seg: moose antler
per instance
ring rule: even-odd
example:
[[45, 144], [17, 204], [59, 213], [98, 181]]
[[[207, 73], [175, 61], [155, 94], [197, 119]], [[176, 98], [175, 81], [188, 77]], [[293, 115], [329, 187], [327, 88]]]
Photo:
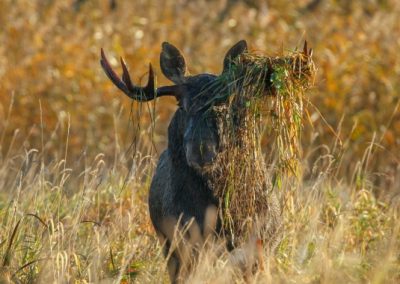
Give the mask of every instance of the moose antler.
[[303, 55], [307, 57], [307, 58], [311, 58], [313, 53], [313, 49], [312, 48], [308, 49], [308, 44], [306, 40], [305, 40], [303, 48]]
[[104, 71], [108, 77], [114, 84], [116, 86], [128, 96], [133, 99], [139, 101], [149, 101], [162, 96], [174, 96], [178, 99], [180, 91], [180, 87], [175, 85], [171, 86], [165, 86], [155, 89], [155, 77], [153, 69], [151, 63], [149, 66], [149, 76], [147, 85], [144, 87], [136, 86], [132, 83], [128, 69], [122, 57], [120, 58], [121, 64], [123, 71], [122, 80], [112, 68], [105, 54], [103, 49], [101, 49], [101, 58], [100, 63]]

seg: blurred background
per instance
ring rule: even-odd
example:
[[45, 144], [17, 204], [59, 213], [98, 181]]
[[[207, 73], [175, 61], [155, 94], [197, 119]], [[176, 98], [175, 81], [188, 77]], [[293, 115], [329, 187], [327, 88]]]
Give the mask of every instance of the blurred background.
[[159, 55], [162, 41], [168, 41], [180, 48], [186, 56], [192, 74], [203, 72], [219, 73], [222, 68], [222, 59], [228, 48], [240, 39], [246, 39], [253, 50], [260, 50], [269, 55], [278, 55], [302, 46], [306, 39], [314, 50], [314, 59], [318, 70], [314, 88], [309, 92], [304, 121], [303, 143], [305, 179], [315, 177], [328, 166], [338, 179], [352, 180], [360, 167], [376, 188], [385, 189], [400, 183], [400, 111], [399, 106], [400, 80], [400, 2], [396, 0], [333, 0], [273, 1], [251, 0], [138, 0], [134, 1], [108, 0], [17, 0], [0, 0], [0, 153], [3, 160], [34, 148], [39, 150], [46, 161], [58, 160], [65, 156], [70, 167], [83, 158], [92, 159], [100, 153], [112, 164], [123, 154], [127, 164], [136, 151], [158, 155], [166, 146], [166, 133], [169, 120], [176, 107], [173, 99], [162, 98], [153, 103], [138, 105], [125, 96], [106, 78], [99, 64], [100, 50], [102, 46], [117, 71], [121, 72], [118, 57], [123, 56], [130, 67], [130, 73], [136, 83], [146, 84], [149, 62], [155, 67], [159, 85], [170, 84], [159, 71]]

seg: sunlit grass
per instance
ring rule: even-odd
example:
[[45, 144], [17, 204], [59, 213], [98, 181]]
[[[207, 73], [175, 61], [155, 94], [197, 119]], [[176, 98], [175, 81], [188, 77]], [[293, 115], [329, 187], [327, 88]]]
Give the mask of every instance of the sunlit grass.
[[[396, 283], [400, 281], [399, 187], [400, 119], [399, 113], [400, 31], [398, 24], [400, 5], [396, 0], [345, 1], [323, 0], [314, 12], [304, 10], [307, 1], [279, 1], [266, 6], [259, 0], [253, 6], [240, 1], [225, 12], [222, 1], [118, 1], [117, 9], [111, 12], [106, 0], [86, 1], [77, 12], [70, 1], [20, 1], [2, 0], [0, 4], [0, 140], [0, 282], [100, 282], [135, 281], [139, 283], [158, 283], [167, 281], [164, 259], [148, 216], [147, 191], [158, 155], [166, 145], [165, 132], [176, 102], [162, 98], [154, 105], [129, 105], [129, 100], [120, 95], [102, 72], [98, 61], [101, 46], [110, 54], [111, 63], [116, 63], [119, 55], [125, 57], [135, 82], [145, 82], [149, 61], [157, 68], [161, 42], [170, 41], [185, 53], [192, 73], [208, 71], [220, 73], [224, 51], [239, 39], [245, 38], [252, 48], [274, 55], [301, 47], [306, 38], [314, 51], [314, 59], [317, 67], [316, 86], [311, 92], [302, 128], [303, 178], [296, 184], [283, 180], [280, 191], [284, 221], [283, 239], [274, 255], [265, 257], [264, 271], [255, 272], [254, 281], [260, 283]], [[200, 254], [201, 264], [190, 277], [191, 282], [243, 283], [242, 273], [228, 261], [228, 254], [216, 255], [212, 248]], [[158, 71], [158, 84], [169, 84]], [[268, 150], [268, 138], [264, 146]]]
[[[146, 157], [136, 156], [130, 170], [119, 161], [115, 166], [106, 164], [102, 154], [92, 161], [85, 161], [85, 172], [76, 172], [61, 161], [43, 164], [40, 157], [40, 151], [33, 151], [7, 160], [8, 166], [1, 169], [1, 176], [13, 176], [13, 182], [2, 192], [0, 207], [0, 235], [1, 277], [26, 282], [54, 282], [74, 281], [93, 282], [122, 280], [153, 283], [166, 281], [165, 262], [148, 217], [146, 197], [154, 161]], [[266, 270], [256, 272], [254, 281], [293, 282], [319, 282], [323, 283], [354, 282], [394, 283], [399, 280], [400, 263], [398, 258], [400, 241], [399, 200], [393, 200], [390, 204], [377, 199], [368, 183], [360, 184], [350, 184], [339, 180], [327, 170], [320, 173], [319, 178], [291, 188], [292, 184], [284, 184], [282, 193], [284, 223], [283, 238], [275, 254], [264, 258]], [[216, 249], [209, 249], [200, 255], [200, 265], [190, 277], [195, 284], [207, 281], [217, 281], [221, 283], [244, 282], [239, 269], [227, 261], [228, 254], [215, 255]]]

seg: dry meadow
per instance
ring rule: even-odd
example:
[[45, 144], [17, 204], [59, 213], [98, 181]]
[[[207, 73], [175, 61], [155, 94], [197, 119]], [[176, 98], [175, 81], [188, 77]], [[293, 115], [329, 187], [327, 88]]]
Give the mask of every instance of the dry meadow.
[[[154, 103], [139, 104], [131, 101], [114, 87], [102, 71], [99, 62], [100, 48], [104, 48], [116, 69], [120, 71], [118, 56], [124, 57], [136, 82], [146, 83], [149, 61], [155, 68], [159, 84], [167, 84], [160, 71], [158, 62], [162, 41], [168, 41], [179, 47], [186, 56], [191, 73], [209, 72], [220, 73], [225, 51], [238, 40], [246, 39], [252, 49], [278, 56], [301, 47], [305, 38], [313, 48], [317, 72], [314, 86], [307, 94], [302, 124], [301, 176], [284, 180], [277, 189], [283, 208], [284, 227], [283, 238], [274, 255], [264, 257], [264, 269], [256, 271], [249, 283], [400, 283], [400, 2], [396, 0], [331, 0], [271, 1], [153, 0], [117, 1], [116, 8], [110, 8], [108, 0], [88, 0], [78, 5], [74, 0], [0, 0], [0, 283], [164, 283], [168, 281], [163, 255], [149, 218], [147, 203], [148, 188], [159, 155], [165, 149], [167, 126], [177, 104], [172, 98], [160, 98]], [[217, 255], [212, 248], [200, 252], [201, 263], [189, 278], [188, 283], [245, 283], [240, 271], [229, 263], [227, 254]], [[272, 142], [264, 139], [265, 149], [270, 148]]]

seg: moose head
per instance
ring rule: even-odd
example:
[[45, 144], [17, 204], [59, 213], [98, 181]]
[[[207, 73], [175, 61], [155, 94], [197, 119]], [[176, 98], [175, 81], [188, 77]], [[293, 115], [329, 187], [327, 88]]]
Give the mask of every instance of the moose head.
[[[174, 83], [174, 85], [155, 87], [155, 76], [151, 64], [149, 68], [149, 77], [147, 85], [144, 87], [137, 86], [132, 83], [127, 66], [121, 57], [121, 62], [123, 73], [121, 79], [112, 69], [109, 62], [106, 57], [103, 50], [101, 50], [101, 64], [106, 74], [113, 83], [131, 99], [142, 102], [149, 101], [161, 96], [172, 96], [176, 98], [179, 107], [175, 115], [180, 117], [178, 125], [181, 137], [180, 141], [181, 153], [184, 157], [188, 165], [199, 173], [205, 173], [210, 169], [221, 147], [221, 141], [218, 129], [218, 125], [217, 112], [214, 106], [210, 106], [209, 102], [219, 95], [221, 88], [218, 78], [222, 75], [229, 69], [232, 62], [242, 54], [247, 51], [247, 41], [241, 40], [232, 47], [226, 54], [223, 63], [223, 70], [221, 75], [216, 75], [205, 73], [197, 75], [188, 75], [185, 59], [179, 50], [171, 44], [166, 42], [162, 43], [162, 51], [160, 57], [161, 70], [166, 77]], [[175, 145], [169, 145], [171, 148]]]

